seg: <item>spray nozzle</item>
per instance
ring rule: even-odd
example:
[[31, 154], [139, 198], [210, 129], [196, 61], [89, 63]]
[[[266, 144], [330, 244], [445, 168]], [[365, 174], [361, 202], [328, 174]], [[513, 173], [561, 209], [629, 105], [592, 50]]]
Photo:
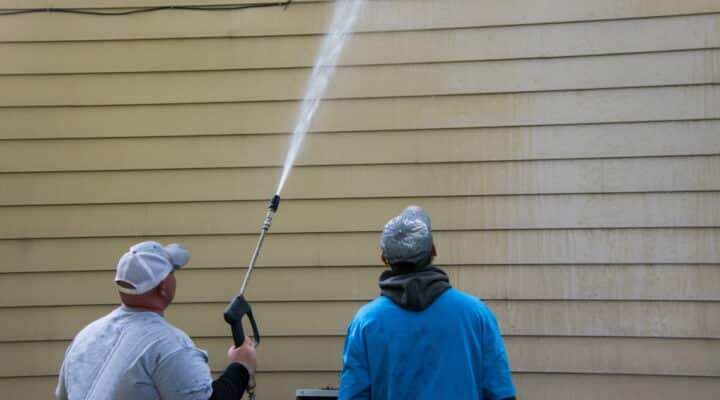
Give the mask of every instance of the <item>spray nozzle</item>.
[[270, 201], [268, 208], [270, 210], [272, 210], [273, 214], [275, 211], [276, 213], [279, 206], [280, 200], [280, 196], [277, 194], [275, 194]]

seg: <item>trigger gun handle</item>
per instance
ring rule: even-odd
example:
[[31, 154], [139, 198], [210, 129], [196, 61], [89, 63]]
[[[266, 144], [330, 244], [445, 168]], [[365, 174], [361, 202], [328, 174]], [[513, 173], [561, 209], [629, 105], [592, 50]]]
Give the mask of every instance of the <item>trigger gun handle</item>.
[[261, 338], [251, 308], [249, 304], [242, 295], [237, 296], [229, 303], [224, 312], [224, 320], [230, 325], [235, 346], [238, 347], [244, 343], [246, 335], [245, 335], [242, 323], [242, 317], [247, 316], [250, 322], [253, 332], [254, 341], [256, 346], [259, 345]]

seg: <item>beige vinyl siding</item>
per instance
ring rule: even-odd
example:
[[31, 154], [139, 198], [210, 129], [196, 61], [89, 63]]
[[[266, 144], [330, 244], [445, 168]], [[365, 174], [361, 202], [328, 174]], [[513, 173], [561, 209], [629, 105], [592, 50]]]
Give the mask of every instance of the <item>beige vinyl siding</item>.
[[[406, 97], [400, 101], [394, 97], [328, 100], [317, 113], [310, 131], [327, 132], [517, 126], [711, 119], [720, 119], [720, 85], [704, 85], [514, 93]], [[9, 124], [1, 139], [203, 135], [286, 133], [291, 131], [299, 101], [271, 101], [266, 102], [130, 105], [73, 107], [0, 107], [0, 117]]]
[[[640, 53], [714, 48], [720, 46], [720, 15], [715, 13], [706, 15], [676, 16], [642, 19], [571, 22], [558, 24], [535, 24], [511, 26], [358, 33], [347, 39], [354, 51], [341, 53], [339, 65], [384, 65], [417, 63], [471, 61]], [[286, 36], [234, 38], [115, 40], [60, 42], [0, 42], [0, 56], [4, 61], [0, 67], [1, 74], [179, 71], [309, 67], [313, 65], [315, 53], [322, 39], [321, 35], [293, 35]]]
[[[716, 290], [720, 281], [720, 277], [714, 265], [651, 264], [647, 265], [517, 265], [465, 265], [444, 267], [457, 288], [473, 293], [483, 294], [484, 300], [577, 300], [598, 298], [609, 300], [672, 300], [685, 301], [720, 300], [720, 293]], [[253, 300], [258, 301], [366, 301], [375, 297], [377, 292], [374, 280], [383, 269], [379, 267], [342, 267], [324, 268], [295, 266], [289, 267], [263, 268], [253, 275]], [[5, 274], [0, 283], [0, 302], [12, 307], [48, 306], [58, 303], [79, 305], [116, 304], [116, 299], [108, 271], [84, 271], [80, 272], [45, 272]], [[192, 290], [185, 290], [176, 294], [179, 303], [221, 301], [235, 292], [236, 271], [226, 268], [200, 268], [184, 271], [184, 278], [193, 283]], [[68, 289], [50, 299], [40, 294], [58, 286]], [[12, 288], [32, 285], [38, 290], [13, 293]], [[713, 326], [714, 330], [720, 330], [720, 326]], [[324, 287], [319, 292], [316, 286]], [[528, 305], [533, 303], [516, 303]]]
[[[720, 50], [695, 50], [658, 53], [569, 58], [451, 63], [414, 64], [383, 66], [347, 67], [337, 70], [335, 84], [330, 85], [326, 93], [326, 99], [381, 97], [438, 96], [491, 93], [551, 91], [583, 89], [670, 85], [698, 85], [720, 81]], [[299, 69], [186, 72], [115, 74], [0, 76], [0, 84], [5, 90], [0, 93], [0, 106], [59, 106], [242, 102], [295, 100], [302, 99], [310, 69]], [[586, 74], [592, 68], [598, 68], [596, 73]], [[649, 74], [647, 65], [653, 65]]]
[[[237, 13], [197, 13], [190, 11], [178, 11], [171, 13], [151, 13], [138, 16], [107, 19], [88, 19], [78, 15], [55, 15], [50, 13], [17, 17], [0, 26], [0, 41], [50, 41], [206, 37], [234, 37], [315, 34], [324, 32], [332, 10], [333, 2], [314, 1], [297, 4], [281, 12], [274, 8], [263, 8]], [[497, 2], [490, 4], [473, 0], [376, 0], [360, 16], [354, 30], [364, 32], [498, 26], [636, 18], [711, 13], [718, 13], [716, 0], [646, 0], [629, 3], [612, 0], [516, 0]], [[38, 29], [22, 29], [29, 19]]]
[[[717, 396], [720, 386], [720, 10], [716, 0], [541, 0], [372, 0], [360, 18], [288, 183], [248, 291], [262, 334], [258, 395], [265, 399], [294, 399], [294, 389], [337, 385], [344, 331], [357, 308], [378, 294], [378, 236], [383, 223], [409, 203], [422, 204], [432, 215], [439, 258], [455, 286], [485, 300], [501, 323], [520, 399], [668, 399]], [[42, 13], [0, 19], [0, 293], [0, 390], [9, 398], [50, 399], [64, 350], [78, 329], [112, 309], [117, 302], [112, 282], [115, 261], [129, 245], [144, 238], [185, 243], [192, 251], [192, 263], [180, 273], [177, 300], [166, 316], [208, 350], [214, 372], [222, 370], [230, 336], [221, 314], [228, 299], [237, 292], [269, 198], [274, 190], [301, 99], [334, 2], [294, 0], [290, 6], [207, 13], [175, 10], [112, 18]], [[113, 10], [141, 6], [215, 4], [208, 0], [54, 0], [52, 6]], [[0, 0], [0, 9], [46, 8], [46, 0]]]
[[[293, 199], [364, 198], [511, 195], [548, 194], [710, 191], [720, 188], [720, 175], [712, 172], [720, 169], [720, 155], [697, 156], [585, 159], [476, 163], [411, 163], [390, 165], [317, 166], [293, 169], [294, 180], [288, 182], [284, 195], [289, 205]], [[246, 168], [212, 169], [56, 172], [4, 174], [0, 179], [6, 191], [0, 192], [0, 204], [8, 205], [61, 204], [134, 203], [137, 208], [158, 207], [153, 203], [162, 202], [265, 200], [266, 193], [273, 191], [281, 171], [277, 168]], [[265, 204], [256, 202], [256, 210], [260, 215]], [[157, 189], [160, 182], [164, 185], [161, 191]], [[70, 228], [63, 225], [57, 229]]]
[[[713, 155], [720, 153], [720, 120], [638, 123], [619, 123], [596, 125], [566, 125], [502, 128], [475, 128], [407, 131], [313, 133], [305, 138], [305, 146], [315, 151], [299, 154], [297, 166], [326, 165], [391, 164], [461, 162], [550, 160], [656, 156]], [[289, 139], [288, 135], [228, 135], [209, 138], [201, 136], [172, 137], [51, 139], [5, 141], [0, 149], [0, 167], [6, 172], [30, 172], [146, 170], [188, 168], [280, 167], [282, 160], [279, 156], [269, 158], [267, 154], [284, 154]], [[171, 147], [174, 157], [153, 157]], [[377, 142], [381, 139], [385, 151], [377, 152]]]
[[[444, 208], [449, 209], [443, 218], [436, 218], [433, 225], [435, 231], [462, 230], [564, 229], [671, 227], [686, 225], [711, 228], [720, 225], [720, 193], [683, 193], [571, 195], [494, 196], [417, 199], [427, 206], [428, 211], [437, 214]], [[0, 209], [0, 219], [5, 220], [4, 238], [60, 237], [74, 235], [81, 237], [106, 236], [129, 236], [138, 230], [152, 235], [175, 234], [252, 234], [257, 228], [253, 217], [262, 213], [262, 204], [255, 204], [251, 207], [243, 207], [244, 203], [214, 202], [182, 203], [142, 205], [135, 204], [117, 205], [27, 206]], [[302, 226], [307, 226], [304, 233], [325, 232], [337, 232], [342, 235], [344, 229], [360, 232], [377, 232], [377, 221], [382, 221], [384, 207], [401, 206], [409, 200], [384, 200], [346, 201], [333, 200], [321, 205], [316, 201], [304, 201], [307, 207], [287, 207], [288, 213], [295, 212], [297, 217], [288, 220], [286, 225], [278, 223], [274, 232], [280, 234], [297, 232]], [[353, 205], [364, 209], [350, 219], [343, 217]], [[627, 210], [627, 215], [617, 214], [618, 209]], [[304, 225], [302, 218], [314, 221]], [[327, 249], [333, 251], [342, 253], [343, 249]], [[210, 226], [202, 221], [214, 221]]]
[[[440, 232], [433, 236], [444, 249], [441, 255], [443, 265], [528, 264], [636, 264], [646, 263], [669, 264], [716, 264], [720, 253], [717, 242], [720, 237], [720, 228], [680, 228], [633, 229], [515, 230]], [[9, 272], [112, 270], [117, 260], [107, 261], [107, 253], [127, 249], [136, 241], [138, 237], [73, 238], [1, 240], [0, 245], [7, 260], [3, 270]], [[266, 251], [258, 262], [260, 266], [274, 267], [313, 266], [324, 267], [377, 265], [379, 254], [368, 253], [368, 249], [378, 246], [376, 233], [315, 233], [311, 234], [275, 234], [273, 240], [265, 245], [274, 247], [274, 251]], [[255, 243], [255, 234], [242, 235], [153, 236], [163, 242], [182, 241], [193, 247], [193, 268], [238, 268], [238, 253], [251, 252]], [[327, 247], [341, 249], [337, 251], [326, 251]], [[227, 252], [230, 246], [236, 251]]]
[[[522, 336], [635, 337], [718, 339], [718, 305], [710, 301], [644, 301], [636, 300], [620, 301], [574, 300], [570, 301], [546, 300], [488, 300], [487, 304], [492, 307], [503, 325], [505, 337]], [[263, 315], [262, 324], [265, 337], [284, 336], [342, 336], [353, 313], [365, 302], [361, 301], [256, 301], [253, 308]], [[8, 323], [1, 339], [14, 342], [70, 340], [76, 332], [75, 326], [82, 321], [99, 317], [113, 309], [114, 305], [91, 305], [54, 307], [39, 306], [6, 308], [0, 315], [0, 321]], [[227, 325], [213, 310], [224, 309], [227, 301], [178, 303], [168, 311], [168, 317], [186, 328], [193, 337], [226, 337]], [[43, 324], [31, 324], [42, 318]], [[310, 355], [297, 353], [305, 357]]]

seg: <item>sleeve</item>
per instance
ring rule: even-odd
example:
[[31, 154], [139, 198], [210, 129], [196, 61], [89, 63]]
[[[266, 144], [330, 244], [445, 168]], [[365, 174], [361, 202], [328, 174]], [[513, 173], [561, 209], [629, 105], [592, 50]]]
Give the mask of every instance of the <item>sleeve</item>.
[[485, 320], [485, 325], [483, 330], [483, 364], [485, 380], [483, 387], [483, 399], [496, 400], [510, 399], [514, 398], [516, 394], [511, 375], [509, 364], [499, 326], [495, 317], [488, 308]]
[[237, 400], [241, 399], [248, 384], [250, 376], [248, 370], [241, 364], [237, 363], [233, 363], [228, 366], [223, 374], [216, 380], [212, 382], [213, 393], [209, 400]]
[[55, 391], [55, 396], [57, 400], [67, 400], [68, 398], [67, 394], [67, 390], [65, 386], [65, 380], [63, 368], [62, 366], [58, 377], [58, 384]]
[[209, 367], [207, 354], [199, 349], [190, 347], [184, 347], [164, 357], [152, 374], [152, 378], [160, 397], [165, 400], [208, 400], [212, 394], [212, 380]]
[[340, 380], [339, 400], [353, 400], [370, 399], [370, 391], [371, 387], [369, 365], [364, 339], [361, 329], [356, 321], [352, 321], [348, 329], [343, 355], [343, 367]]
[[68, 400], [68, 396], [67, 389], [65, 381], [65, 361], [69, 352], [72, 347], [72, 342], [66, 350], [60, 370], [58, 374], [58, 382], [57, 386], [55, 390], [55, 396], [57, 400]]

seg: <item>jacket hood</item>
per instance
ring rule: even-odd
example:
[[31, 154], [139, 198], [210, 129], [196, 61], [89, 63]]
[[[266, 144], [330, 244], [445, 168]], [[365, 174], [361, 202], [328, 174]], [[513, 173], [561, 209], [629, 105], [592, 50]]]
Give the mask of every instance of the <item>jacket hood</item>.
[[447, 274], [441, 270], [432, 266], [428, 266], [419, 271], [407, 273], [403, 273], [391, 270], [387, 270], [382, 273], [379, 279], [379, 286], [381, 290], [381, 294], [389, 298], [400, 307], [410, 310], [417, 311], [421, 311], [428, 307], [446, 290], [451, 287]]

